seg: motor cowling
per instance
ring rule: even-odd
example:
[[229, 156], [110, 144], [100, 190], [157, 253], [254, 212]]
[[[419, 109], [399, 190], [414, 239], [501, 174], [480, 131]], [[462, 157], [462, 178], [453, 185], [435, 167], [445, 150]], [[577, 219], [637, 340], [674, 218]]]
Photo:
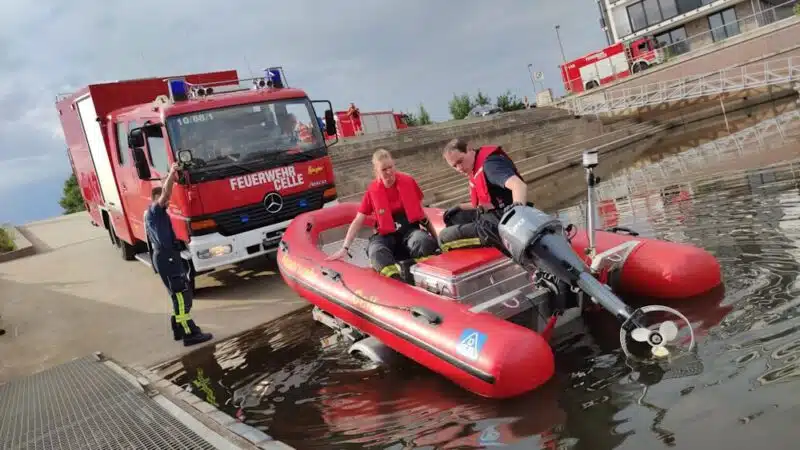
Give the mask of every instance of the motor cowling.
[[529, 270], [541, 269], [550, 273], [560, 280], [575, 286], [581, 274], [590, 271], [583, 260], [575, 253], [566, 237], [563, 225], [560, 220], [535, 208], [527, 206], [515, 206], [503, 214], [498, 225], [498, 232], [503, 246], [507, 249], [514, 261]]

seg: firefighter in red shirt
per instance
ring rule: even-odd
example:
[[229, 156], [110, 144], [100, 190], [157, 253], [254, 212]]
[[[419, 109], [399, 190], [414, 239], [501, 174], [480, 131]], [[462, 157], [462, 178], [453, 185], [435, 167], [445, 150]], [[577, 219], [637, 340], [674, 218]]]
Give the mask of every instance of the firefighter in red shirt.
[[395, 170], [395, 164], [389, 152], [382, 148], [374, 153], [372, 161], [376, 177], [365, 193], [357, 214], [350, 226], [345, 237], [342, 248], [327, 258], [329, 260], [340, 258], [345, 255], [368, 215], [374, 215], [376, 222], [376, 233], [368, 240], [367, 255], [374, 270], [386, 276], [408, 281], [408, 275], [398, 263], [398, 260], [417, 259], [431, 255], [438, 251], [438, 244], [433, 230], [422, 206], [423, 194], [415, 179], [407, 174]]
[[480, 246], [494, 246], [504, 251], [497, 235], [497, 225], [503, 212], [514, 205], [533, 205], [527, 202], [527, 186], [513, 162], [499, 146], [483, 146], [476, 150], [468, 147], [466, 140], [454, 139], [443, 148], [443, 156], [447, 163], [456, 170], [469, 178], [471, 202], [458, 205], [447, 210], [443, 217], [446, 227], [440, 233], [439, 238], [444, 251], [460, 248]]
[[363, 134], [362, 124], [361, 121], [360, 110], [351, 102], [347, 111], [347, 115], [350, 119], [353, 126], [354, 133], [357, 135]]

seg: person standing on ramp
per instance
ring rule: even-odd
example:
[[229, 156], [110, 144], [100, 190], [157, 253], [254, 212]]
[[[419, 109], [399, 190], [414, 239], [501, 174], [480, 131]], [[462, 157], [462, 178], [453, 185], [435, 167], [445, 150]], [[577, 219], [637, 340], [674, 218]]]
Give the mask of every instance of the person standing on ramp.
[[167, 209], [179, 167], [176, 162], [171, 168], [168, 175], [164, 181], [163, 187], [156, 187], [151, 190], [151, 197], [152, 201], [145, 215], [145, 227], [152, 249], [152, 260], [154, 268], [160, 276], [172, 299], [173, 312], [171, 319], [174, 340], [183, 340], [185, 346], [189, 346], [202, 343], [210, 340], [214, 337], [209, 333], [204, 333], [194, 322], [189, 315], [192, 305], [192, 293], [189, 285], [185, 266], [181, 258], [171, 221]]

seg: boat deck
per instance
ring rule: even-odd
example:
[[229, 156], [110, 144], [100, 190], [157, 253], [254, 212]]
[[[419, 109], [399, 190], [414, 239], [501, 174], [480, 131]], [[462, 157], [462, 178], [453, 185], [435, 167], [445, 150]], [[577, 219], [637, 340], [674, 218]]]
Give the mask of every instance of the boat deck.
[[224, 431], [218, 432], [207, 426], [193, 414], [152, 387], [148, 388], [148, 380], [137, 376], [99, 354], [82, 358], [0, 385], [0, 449], [18, 449], [200, 449], [278, 448], [276, 440], [259, 445], [252, 445], [248, 442], [241, 442]]

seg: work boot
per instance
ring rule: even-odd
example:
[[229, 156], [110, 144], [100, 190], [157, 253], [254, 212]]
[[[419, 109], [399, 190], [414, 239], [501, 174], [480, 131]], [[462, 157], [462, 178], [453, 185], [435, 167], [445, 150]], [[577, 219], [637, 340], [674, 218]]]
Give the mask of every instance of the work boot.
[[190, 346], [206, 342], [214, 338], [211, 333], [205, 333], [196, 325], [191, 318], [188, 323], [191, 333], [183, 338], [184, 346]]
[[190, 346], [206, 342], [213, 339], [213, 335], [210, 333], [197, 332], [186, 336], [183, 338], [184, 346]]
[[173, 336], [175, 341], [178, 341], [183, 339], [185, 335], [185, 333], [183, 329], [180, 325], [178, 325], [174, 315], [170, 317], [170, 319], [172, 331], [173, 331]]

